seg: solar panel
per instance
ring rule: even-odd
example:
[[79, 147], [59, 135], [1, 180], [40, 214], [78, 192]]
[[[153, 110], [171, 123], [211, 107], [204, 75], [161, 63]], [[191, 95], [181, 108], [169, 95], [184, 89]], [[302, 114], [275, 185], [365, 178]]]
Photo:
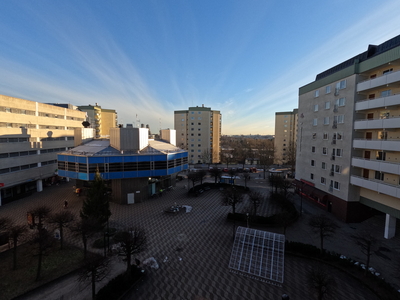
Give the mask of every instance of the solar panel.
[[235, 236], [235, 240], [232, 249], [229, 267], [232, 271], [236, 271], [242, 274], [253, 276], [257, 279], [280, 283], [283, 283], [284, 277], [284, 256], [285, 236], [280, 234], [243, 227], [238, 227]]

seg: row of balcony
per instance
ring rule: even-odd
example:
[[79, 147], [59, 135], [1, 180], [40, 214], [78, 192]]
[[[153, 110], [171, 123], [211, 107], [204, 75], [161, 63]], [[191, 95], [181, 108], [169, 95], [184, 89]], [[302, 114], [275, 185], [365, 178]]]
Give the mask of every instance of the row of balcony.
[[400, 94], [396, 94], [386, 97], [382, 97], [374, 99], [369, 99], [356, 102], [355, 107], [355, 111], [359, 111], [378, 108], [400, 105]]
[[387, 117], [389, 118], [376, 119], [372, 119], [356, 120], [354, 123], [354, 129], [381, 129], [386, 128], [384, 129], [399, 128], [400, 126], [400, 118], [398, 117]]
[[396, 71], [398, 72], [393, 72], [376, 78], [364, 81], [357, 84], [357, 92], [359, 92], [378, 87], [386, 85], [400, 81], [400, 71]]
[[384, 173], [388, 173], [400, 175], [400, 163], [386, 161], [374, 159], [367, 159], [359, 157], [353, 157], [351, 162], [352, 166], [361, 168], [365, 169], [369, 169], [379, 171]]
[[364, 178], [359, 176], [354, 176], [353, 174], [350, 178], [350, 183], [357, 186], [371, 190], [372, 190], [376, 192], [388, 195], [393, 197], [400, 198], [400, 186], [398, 185], [394, 185], [385, 183], [382, 181]]

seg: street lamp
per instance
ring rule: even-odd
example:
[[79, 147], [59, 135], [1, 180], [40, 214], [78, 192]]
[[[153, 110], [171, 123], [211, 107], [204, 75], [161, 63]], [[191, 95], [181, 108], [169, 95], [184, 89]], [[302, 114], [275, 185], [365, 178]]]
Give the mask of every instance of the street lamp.
[[246, 213], [247, 224], [247, 228], [249, 228], [249, 213]]

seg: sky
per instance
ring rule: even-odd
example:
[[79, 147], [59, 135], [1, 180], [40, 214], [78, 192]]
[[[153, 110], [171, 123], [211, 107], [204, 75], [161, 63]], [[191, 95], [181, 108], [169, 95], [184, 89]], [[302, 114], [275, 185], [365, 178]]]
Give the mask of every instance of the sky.
[[315, 80], [316, 75], [366, 50], [369, 44], [379, 44], [400, 34], [400, 3], [396, 0], [306, 0], [302, 1], [288, 0], [104, 0], [63, 0], [2, 0], [0, 4], [0, 94], [45, 103], [69, 103], [75, 105], [99, 104], [102, 108], [117, 110], [119, 124], [136, 123], [149, 124], [152, 132], [167, 128], [174, 128], [174, 111], [202, 105], [222, 113], [222, 134], [274, 134], [275, 112], [291, 111], [298, 106], [298, 88]]

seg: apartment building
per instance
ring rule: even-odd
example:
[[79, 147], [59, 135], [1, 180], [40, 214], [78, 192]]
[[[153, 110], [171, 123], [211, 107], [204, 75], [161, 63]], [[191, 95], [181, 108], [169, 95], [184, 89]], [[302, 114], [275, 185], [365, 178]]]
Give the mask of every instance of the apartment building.
[[74, 130], [82, 127], [82, 123], [86, 117], [86, 113], [78, 110], [6, 96], [0, 94], [0, 205], [5, 204], [30, 194], [34, 191], [42, 191], [44, 184], [50, 184], [57, 171], [57, 153], [68, 150], [74, 146]]
[[79, 110], [86, 112], [88, 117], [88, 122], [90, 123], [90, 127], [95, 129], [96, 134], [96, 138], [109, 138], [110, 132], [110, 128], [114, 128], [118, 127], [117, 114], [116, 110], [109, 109], [105, 109], [98, 105], [96, 102], [94, 106], [90, 105], [86, 106], [78, 106]]
[[174, 124], [176, 132], [176, 145], [181, 148], [188, 150], [188, 155], [189, 163], [220, 163], [220, 148], [221, 126], [221, 115], [220, 111], [212, 110], [210, 108], [202, 106], [191, 107], [187, 110], [174, 111]]
[[370, 45], [366, 51], [318, 75], [315, 81], [300, 88], [299, 97], [298, 145], [297, 149], [296, 180], [297, 188], [304, 195], [346, 222], [355, 222], [363, 220], [378, 212], [386, 214], [384, 233], [385, 239], [395, 236], [396, 219], [400, 217], [400, 43], [400, 35], [379, 45]]
[[297, 131], [298, 109], [294, 109], [293, 111], [283, 112], [275, 112], [275, 131], [274, 146], [275, 150], [274, 157], [274, 163], [280, 165], [284, 165], [290, 163], [294, 160], [296, 153]]

